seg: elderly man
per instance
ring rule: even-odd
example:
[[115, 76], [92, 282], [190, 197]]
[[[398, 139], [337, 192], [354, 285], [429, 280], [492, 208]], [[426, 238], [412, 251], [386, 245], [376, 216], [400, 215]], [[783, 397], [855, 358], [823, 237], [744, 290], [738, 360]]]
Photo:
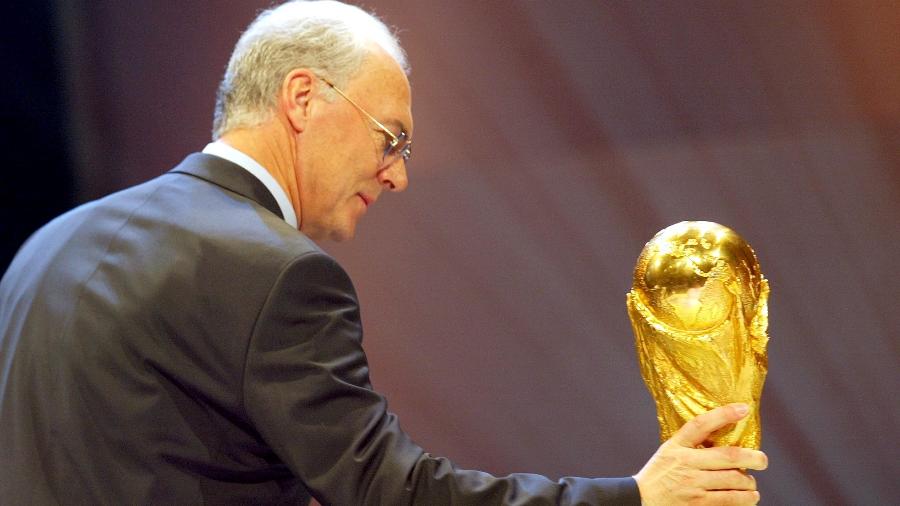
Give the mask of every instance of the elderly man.
[[405, 55], [386, 26], [357, 7], [324, 2], [291, 2], [262, 13], [240, 38], [227, 68], [216, 109], [213, 143], [156, 179], [77, 208], [46, 225], [24, 245], [0, 283], [0, 493], [3, 504], [186, 504], [213, 503], [306, 504], [312, 496], [324, 504], [640, 504], [754, 504], [758, 499], [753, 480], [739, 469], [764, 469], [765, 455], [744, 449], [698, 448], [711, 432], [744, 416], [741, 405], [725, 406], [697, 418], [669, 440], [637, 475], [620, 479], [566, 478], [556, 482], [534, 474], [500, 477], [460, 469], [412, 444], [369, 383], [356, 295], [347, 274], [312, 241], [352, 238], [358, 221], [385, 191], [404, 191], [413, 129]]

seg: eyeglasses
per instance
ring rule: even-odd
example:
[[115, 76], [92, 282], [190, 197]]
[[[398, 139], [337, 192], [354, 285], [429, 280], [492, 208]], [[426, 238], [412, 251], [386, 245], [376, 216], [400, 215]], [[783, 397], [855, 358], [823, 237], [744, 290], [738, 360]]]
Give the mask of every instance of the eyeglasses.
[[382, 167], [386, 167], [392, 164], [396, 161], [401, 158], [406, 162], [410, 160], [412, 148], [412, 141], [408, 140], [408, 135], [405, 131], [401, 131], [399, 135], [394, 135], [391, 131], [337, 87], [327, 79], [320, 77], [320, 78], [376, 125], [389, 139], [384, 148], [382, 163]]

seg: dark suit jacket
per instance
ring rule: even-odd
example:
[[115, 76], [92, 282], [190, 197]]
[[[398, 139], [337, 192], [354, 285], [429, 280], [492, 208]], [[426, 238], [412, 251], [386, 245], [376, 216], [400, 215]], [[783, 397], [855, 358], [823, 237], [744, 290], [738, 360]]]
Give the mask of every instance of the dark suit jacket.
[[500, 479], [481, 472], [456, 469], [448, 460], [428, 455], [403, 433], [383, 397], [370, 388], [356, 293], [347, 275], [334, 260], [281, 218], [275, 199], [255, 177], [236, 165], [210, 155], [193, 154], [172, 171], [153, 180], [80, 207], [50, 222], [25, 243], [0, 283], [0, 501], [4, 504], [198, 504], [203, 503], [306, 504], [311, 494], [324, 504], [640, 504], [634, 480], [566, 478], [556, 483], [540, 476], [519, 474]]

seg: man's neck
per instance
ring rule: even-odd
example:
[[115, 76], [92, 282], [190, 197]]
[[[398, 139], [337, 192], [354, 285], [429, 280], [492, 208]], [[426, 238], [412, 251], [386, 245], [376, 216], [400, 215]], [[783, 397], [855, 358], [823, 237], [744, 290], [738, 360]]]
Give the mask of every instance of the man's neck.
[[219, 140], [244, 153], [255, 160], [270, 173], [287, 195], [296, 214], [297, 220], [301, 223], [299, 191], [296, 177], [294, 152], [295, 148], [293, 139], [285, 134], [283, 127], [276, 121], [271, 121], [259, 126], [249, 129], [237, 129], [224, 134]]

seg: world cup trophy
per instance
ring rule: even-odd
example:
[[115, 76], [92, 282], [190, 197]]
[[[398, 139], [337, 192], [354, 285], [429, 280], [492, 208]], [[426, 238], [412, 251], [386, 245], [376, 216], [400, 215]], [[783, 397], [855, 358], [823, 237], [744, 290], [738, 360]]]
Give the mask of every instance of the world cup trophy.
[[732, 230], [716, 223], [700, 221], [685, 221], [670, 226], [657, 233], [645, 246], [637, 262], [632, 289], [627, 295], [627, 307], [634, 332], [641, 373], [656, 404], [661, 441], [666, 441], [687, 421], [711, 409], [729, 403], [740, 402], [750, 405], [750, 414], [735, 424], [714, 433], [709, 437], [713, 446], [738, 446], [759, 449], [761, 441], [759, 403], [767, 369], [767, 304], [769, 287], [753, 250], [747, 242]]

